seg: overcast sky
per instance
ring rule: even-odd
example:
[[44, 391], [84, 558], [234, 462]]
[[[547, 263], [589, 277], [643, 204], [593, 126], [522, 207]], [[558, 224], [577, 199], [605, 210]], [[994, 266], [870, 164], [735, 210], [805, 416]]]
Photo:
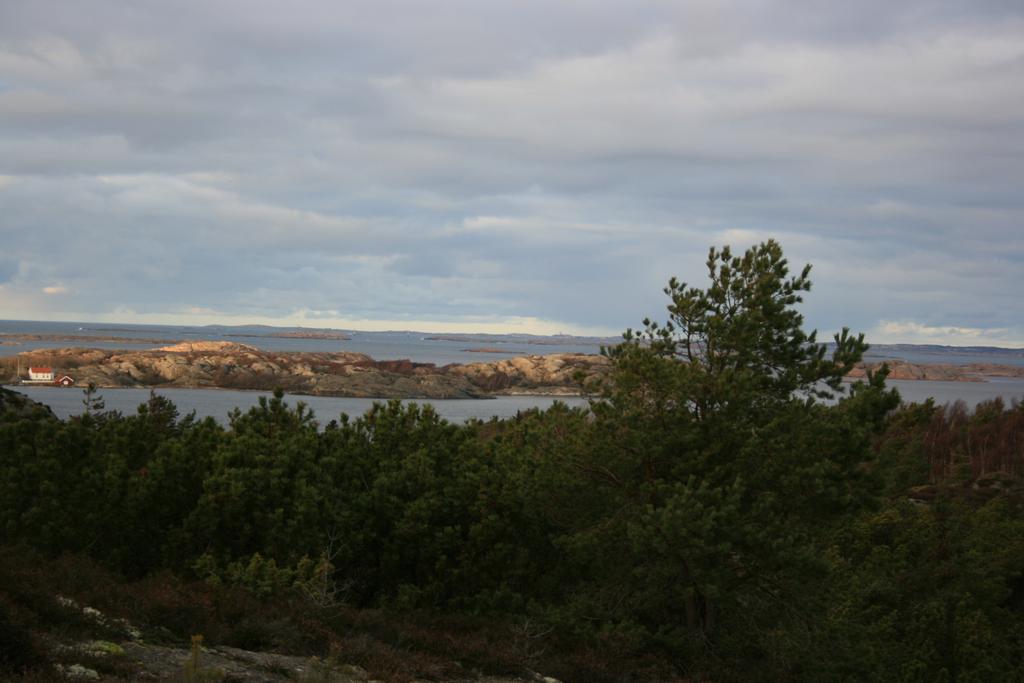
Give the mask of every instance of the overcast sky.
[[779, 240], [794, 267], [812, 262], [814, 287], [803, 306], [808, 325], [829, 334], [846, 324], [874, 341], [1024, 346], [1024, 2], [815, 2], [381, 1], [281, 2], [2, 0], [0, 12], [0, 318], [201, 324], [254, 322], [377, 329], [617, 333], [648, 316], [664, 319], [664, 285], [672, 275], [703, 287], [708, 246], [729, 244], [739, 251], [771, 236]]

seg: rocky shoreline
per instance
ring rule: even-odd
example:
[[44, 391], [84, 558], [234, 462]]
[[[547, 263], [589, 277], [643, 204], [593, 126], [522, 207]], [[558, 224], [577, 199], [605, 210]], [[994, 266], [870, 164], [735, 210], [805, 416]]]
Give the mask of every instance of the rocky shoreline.
[[[22, 369], [31, 365], [52, 366], [56, 372], [70, 375], [79, 387], [92, 383], [101, 388], [155, 387], [245, 389], [266, 391], [280, 388], [295, 394], [360, 398], [441, 399], [475, 399], [512, 395], [572, 396], [581, 394], [585, 384], [605, 377], [611, 369], [608, 359], [597, 354], [565, 353], [523, 356], [506, 359], [440, 366], [406, 360], [376, 360], [366, 354], [342, 351], [324, 352], [268, 351], [240, 343], [217, 341], [181, 343], [150, 350], [113, 350], [75, 347], [29, 351], [19, 354]], [[895, 360], [888, 362], [891, 380], [982, 382], [991, 377], [1024, 378], [1024, 367], [995, 364], [924, 364]], [[859, 364], [847, 377], [855, 381], [880, 368], [880, 363]], [[7, 357], [6, 367], [0, 370], [0, 379], [14, 380], [13, 357]]]
[[[1024, 366], [986, 363], [959, 365], [938, 363], [934, 364], [913, 363], [896, 359], [885, 362], [889, 368], [888, 379], [899, 380], [977, 382], [983, 382], [987, 379], [996, 377], [1017, 378], [1024, 378]], [[847, 377], [851, 379], [860, 379], [866, 377], [867, 371], [877, 371], [883, 363], [860, 363]]]
[[73, 377], [78, 387], [91, 383], [102, 388], [139, 387], [216, 388], [266, 390], [281, 388], [289, 393], [358, 398], [445, 399], [475, 399], [506, 395], [579, 395], [583, 382], [605, 376], [611, 367], [603, 356], [582, 354], [533, 355], [504, 360], [442, 366], [405, 360], [376, 360], [365, 354], [350, 352], [272, 352], [233, 342], [192, 342], [143, 351], [131, 351], [84, 348], [47, 349], [19, 354], [23, 368], [31, 364], [50, 366]]

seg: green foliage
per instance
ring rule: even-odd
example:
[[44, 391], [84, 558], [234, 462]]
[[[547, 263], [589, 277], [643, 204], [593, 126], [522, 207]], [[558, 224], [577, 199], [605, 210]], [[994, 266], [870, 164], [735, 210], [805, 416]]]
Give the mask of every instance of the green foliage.
[[0, 600], [0, 672], [19, 672], [39, 667], [43, 661], [35, 642], [27, 628], [20, 624], [15, 622], [8, 613], [8, 607]]
[[292, 588], [296, 582], [296, 571], [287, 567], [278, 567], [274, 559], [265, 560], [259, 553], [255, 553], [247, 561], [231, 562], [222, 570], [218, 568], [216, 559], [208, 554], [202, 556], [195, 561], [192, 568], [204, 579], [215, 584], [225, 584], [244, 588], [257, 597], [266, 598], [275, 595], [279, 595]]
[[866, 349], [862, 337], [838, 334], [832, 354], [801, 329], [802, 318], [793, 307], [810, 287], [807, 268], [793, 278], [777, 244], [768, 241], [735, 258], [728, 249], [711, 250], [708, 262], [710, 285], [704, 291], [672, 280], [668, 286], [670, 320], [664, 325], [646, 320], [643, 334], [626, 333], [624, 343], [606, 352], [616, 369], [602, 399], [592, 406], [595, 420], [579, 449], [562, 454], [563, 471], [555, 478], [565, 498], [577, 501], [560, 543], [584, 570], [584, 582], [567, 605], [574, 623], [586, 618], [674, 652], [683, 668], [718, 657], [764, 660], [779, 676], [793, 675], [793, 663], [771, 659], [778, 650], [774, 632], [807, 621], [819, 608], [806, 588], [826, 580], [827, 568], [816, 553], [817, 543], [843, 514], [868, 502], [871, 483], [861, 465], [871, 459], [871, 435], [899, 398], [885, 392], [881, 375], [833, 407], [814, 400], [840, 391], [839, 382]]
[[795, 392], [827, 396], [826, 389], [839, 390], [840, 382], [867, 349], [862, 336], [852, 337], [846, 329], [835, 336], [833, 354], [827, 359], [827, 346], [816, 343], [816, 332], [803, 332], [803, 317], [794, 307], [811, 287], [808, 264], [798, 276], [790, 277], [788, 264], [778, 243], [772, 240], [747, 250], [743, 256], [733, 256], [729, 247], [710, 250], [707, 263], [709, 286], [702, 290], [672, 278], [664, 291], [670, 298], [668, 322], [661, 324], [646, 319], [643, 333], [625, 332], [625, 342], [607, 351], [619, 371], [615, 381], [625, 383], [624, 390], [645, 388], [652, 392], [646, 398], [668, 401], [702, 419], [712, 412], [728, 411], [732, 415], [769, 406], [773, 401], [789, 402]]
[[931, 507], [899, 501], [872, 515], [865, 516], [839, 537], [832, 553], [837, 579], [828, 616], [829, 637], [837, 646], [832, 653], [833, 675], [865, 679], [990, 681], [1016, 679], [1023, 665], [1024, 626], [1020, 596], [1024, 590], [1021, 573], [1024, 561], [1024, 519], [1018, 506], [1001, 497], [977, 508], [952, 498], [941, 498]]
[[[992, 402], [969, 414], [963, 407], [903, 406], [885, 384], [885, 369], [856, 384], [839, 383], [867, 346], [844, 330], [830, 347], [817, 342], [796, 308], [810, 287], [808, 268], [793, 277], [778, 245], [769, 241], [735, 257], [728, 248], [710, 251], [706, 289], [670, 281], [667, 323], [650, 322], [607, 352], [614, 371], [589, 408], [528, 411], [510, 420], [452, 425], [427, 406], [381, 403], [362, 417], [319, 423], [304, 404], [289, 407], [280, 391], [222, 425], [180, 413], [168, 399], [154, 395], [133, 415], [105, 412], [87, 389], [88, 414], [64, 422], [5, 391], [0, 407], [0, 530], [6, 542], [30, 545], [59, 570], [63, 553], [79, 553], [78, 568], [64, 579], [95, 595], [113, 590], [79, 558], [86, 555], [133, 582], [127, 603], [177, 638], [196, 632], [244, 647], [269, 647], [309, 654], [350, 632], [355, 607], [371, 610], [375, 643], [347, 641], [364, 663], [383, 662], [438, 635], [388, 625], [396, 614], [481, 620], [460, 633], [440, 629], [443, 654], [486, 662], [481, 649], [496, 653], [503, 672], [527, 665], [583, 680], [627, 680], [631, 670], [651, 672], [648, 677], [729, 680], [1010, 680], [1024, 663], [1024, 508], [1024, 408]], [[0, 561], [0, 638], [30, 647], [32, 629], [45, 620], [74, 625], [46, 591], [17, 589], [31, 571], [7, 572]]]
[[84, 409], [84, 414], [90, 416], [94, 413], [100, 412], [104, 410], [105, 404], [102, 398], [98, 393], [95, 383], [89, 382], [83, 391], [84, 396], [82, 402]]
[[232, 417], [232, 429], [219, 440], [212, 455], [211, 472], [202, 480], [202, 491], [183, 524], [180, 554], [193, 556], [207, 551], [222, 560], [245, 557], [258, 553], [270, 559], [291, 563], [315, 547], [324, 492], [318, 481], [316, 424], [311, 414], [301, 402], [295, 410], [288, 409], [279, 393], [269, 400], [261, 398], [259, 405], [245, 414], [235, 413]]

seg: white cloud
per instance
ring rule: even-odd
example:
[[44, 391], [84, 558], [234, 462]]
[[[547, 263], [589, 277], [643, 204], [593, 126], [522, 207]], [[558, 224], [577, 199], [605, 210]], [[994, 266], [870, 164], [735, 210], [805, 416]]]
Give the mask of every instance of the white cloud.
[[505, 334], [516, 333], [542, 335], [567, 334], [590, 336], [616, 336], [620, 330], [528, 317], [510, 316], [462, 316], [449, 320], [427, 319], [414, 317], [392, 318], [367, 318], [345, 317], [337, 311], [323, 311], [300, 309], [281, 316], [267, 316], [227, 313], [204, 307], [191, 307], [174, 312], [158, 313], [139, 313], [124, 306], [109, 312], [90, 312], [60, 311], [45, 313], [38, 311], [23, 319], [60, 321], [79, 320], [125, 324], [199, 325], [262, 325], [323, 327], [361, 331], [413, 331], [431, 333], [484, 333]]
[[1024, 336], [1021, 329], [1014, 330], [1006, 328], [987, 328], [928, 325], [909, 320], [881, 321], [869, 336], [869, 340], [879, 343], [920, 343], [959, 346], [991, 346], [1024, 347]]
[[14, 78], [49, 83], [54, 82], [61, 83], [89, 77], [91, 71], [86, 59], [72, 41], [51, 34], [30, 38], [15, 46], [10, 44], [0, 47], [0, 72]]
[[[125, 11], [119, 2], [64, 3], [36, 0], [0, 15], [0, 186], [4, 208], [0, 215], [0, 317], [53, 316], [58, 303], [76, 316], [174, 316], [289, 321], [301, 309], [338, 320], [619, 330], [665, 311], [660, 289], [671, 275], [702, 287], [707, 246], [729, 244], [737, 251], [773, 236], [780, 240], [794, 269], [810, 261], [816, 286], [805, 308], [809, 327], [873, 329], [878, 321], [914, 320], [925, 327], [877, 327], [887, 339], [1017, 339], [1024, 302], [1017, 294], [1024, 263], [1024, 199], [1024, 15], [1013, 3], [847, 3], [801, 14], [775, 2], [599, 3], [455, 0], [448, 11], [404, 2], [400, 12], [376, 2], [306, 3], [299, 13], [272, 3], [170, 5], [157, 3]], [[67, 287], [66, 298], [44, 294], [46, 288]]]

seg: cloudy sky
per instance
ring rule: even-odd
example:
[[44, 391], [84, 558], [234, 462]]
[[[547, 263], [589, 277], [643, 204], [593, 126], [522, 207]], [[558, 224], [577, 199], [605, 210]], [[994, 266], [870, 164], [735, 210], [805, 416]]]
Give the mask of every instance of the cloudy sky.
[[0, 318], [201, 324], [253, 322], [380, 329], [617, 333], [649, 316], [664, 318], [663, 287], [671, 275], [702, 286], [708, 246], [729, 244], [738, 250], [775, 236], [795, 265], [812, 262], [814, 286], [803, 307], [809, 325], [829, 334], [845, 324], [874, 340], [1024, 346], [1024, 5], [1019, 0], [934, 2], [510, 1], [80, 1], [2, 0], [0, 12]]

